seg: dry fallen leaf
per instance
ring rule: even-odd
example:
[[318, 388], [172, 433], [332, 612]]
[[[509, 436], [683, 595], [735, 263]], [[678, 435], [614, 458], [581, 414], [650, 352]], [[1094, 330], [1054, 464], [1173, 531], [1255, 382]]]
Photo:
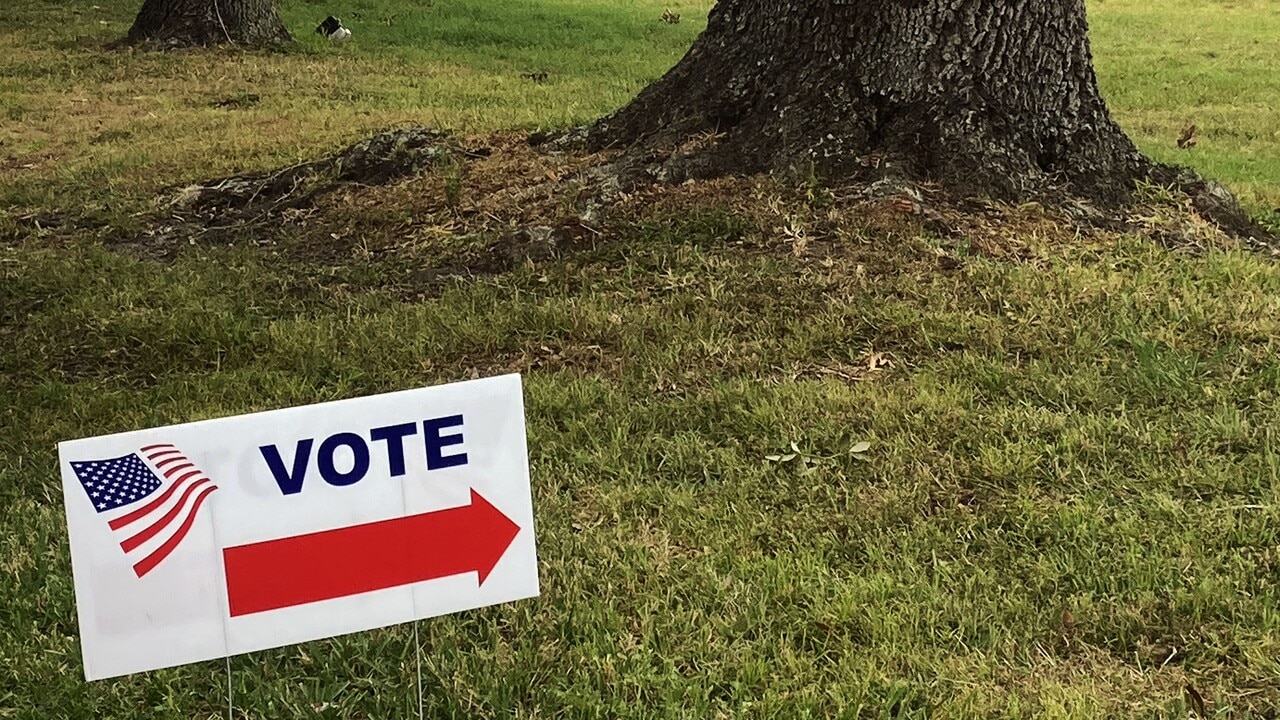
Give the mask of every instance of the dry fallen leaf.
[[1178, 139], [1177, 144], [1180, 149], [1188, 149], [1195, 146], [1199, 140], [1195, 136], [1198, 127], [1193, 123], [1185, 127]]
[[1187, 684], [1184, 689], [1188, 702], [1198, 718], [1207, 718], [1208, 716], [1204, 700], [1198, 691], [1192, 685]]
[[881, 353], [873, 352], [866, 355], [866, 362], [868, 370], [874, 371], [884, 367], [888, 367], [892, 365], [892, 361], [888, 357]]

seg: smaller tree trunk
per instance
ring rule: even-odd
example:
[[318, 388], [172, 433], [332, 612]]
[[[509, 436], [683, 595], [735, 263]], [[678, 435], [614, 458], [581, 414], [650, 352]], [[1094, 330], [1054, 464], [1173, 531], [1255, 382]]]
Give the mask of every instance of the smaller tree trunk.
[[256, 47], [275, 45], [292, 41], [291, 35], [280, 19], [272, 0], [145, 0], [126, 38], [126, 42], [133, 44], [148, 42], [170, 46], [198, 46], [222, 44], [234, 44]]

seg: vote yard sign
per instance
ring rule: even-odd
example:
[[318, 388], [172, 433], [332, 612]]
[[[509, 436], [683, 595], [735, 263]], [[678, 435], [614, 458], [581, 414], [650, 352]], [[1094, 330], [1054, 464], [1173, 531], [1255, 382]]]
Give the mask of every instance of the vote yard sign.
[[536, 596], [539, 592], [521, 382], [518, 374], [61, 443], [59, 449], [86, 679], [94, 680], [322, 638]]

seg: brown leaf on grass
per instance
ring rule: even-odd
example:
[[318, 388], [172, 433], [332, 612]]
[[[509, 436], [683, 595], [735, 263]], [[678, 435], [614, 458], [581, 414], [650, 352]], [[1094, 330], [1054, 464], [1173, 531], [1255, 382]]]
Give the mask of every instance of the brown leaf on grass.
[[1191, 684], [1187, 684], [1184, 689], [1185, 694], [1189, 705], [1198, 718], [1207, 718], [1208, 716], [1204, 699], [1196, 689]]
[[1180, 149], [1188, 149], [1195, 146], [1199, 140], [1195, 136], [1197, 131], [1197, 127], [1194, 123], [1186, 126], [1182, 132], [1178, 139], [1177, 144]]

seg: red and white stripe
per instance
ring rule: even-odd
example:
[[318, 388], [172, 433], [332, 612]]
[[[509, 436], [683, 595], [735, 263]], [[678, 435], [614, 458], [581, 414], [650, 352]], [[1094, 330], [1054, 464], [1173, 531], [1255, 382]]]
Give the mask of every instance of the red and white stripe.
[[140, 453], [147, 463], [162, 479], [161, 488], [150, 495], [143, 504], [109, 520], [108, 527], [124, 536], [121, 547], [134, 562], [133, 568], [139, 578], [147, 574], [176, 549], [191, 529], [200, 507], [217, 486], [173, 445], [157, 444], [141, 448]]

